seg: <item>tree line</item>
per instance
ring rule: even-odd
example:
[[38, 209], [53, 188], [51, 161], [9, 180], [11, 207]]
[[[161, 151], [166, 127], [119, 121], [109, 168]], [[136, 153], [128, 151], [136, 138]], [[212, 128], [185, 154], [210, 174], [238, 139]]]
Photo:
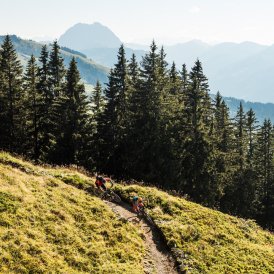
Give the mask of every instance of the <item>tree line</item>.
[[98, 81], [90, 98], [87, 96], [74, 57], [66, 70], [60, 54], [60, 46], [55, 41], [49, 48], [43, 46], [38, 61], [32, 55], [24, 72], [9, 36], [6, 36], [0, 50], [0, 149], [23, 155], [37, 162], [64, 165], [74, 164], [83, 166], [89, 170], [111, 174], [117, 178], [141, 180], [166, 188], [179, 191], [195, 202], [238, 216], [256, 219], [259, 223], [273, 230], [274, 225], [274, 207], [273, 126], [268, 119], [260, 126], [252, 109], [246, 112], [240, 103], [236, 117], [230, 117], [228, 107], [219, 92], [212, 100], [207, 78], [204, 74], [201, 62], [198, 59], [189, 71], [185, 65], [178, 71], [174, 62], [170, 67], [165, 59], [166, 55], [163, 48], [158, 49], [154, 41], [151, 45], [149, 52], [144, 55], [141, 62], [137, 62], [134, 53], [128, 61], [123, 45], [119, 49], [116, 63], [109, 73], [109, 80], [104, 88]]

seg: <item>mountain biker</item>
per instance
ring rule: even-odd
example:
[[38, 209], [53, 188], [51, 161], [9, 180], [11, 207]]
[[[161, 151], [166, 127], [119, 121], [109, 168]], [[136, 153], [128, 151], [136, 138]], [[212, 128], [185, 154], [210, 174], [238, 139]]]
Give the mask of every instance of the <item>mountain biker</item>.
[[139, 209], [144, 206], [142, 197], [139, 197], [136, 195], [132, 198], [132, 202], [133, 210], [136, 214], [137, 213], [141, 210]]
[[96, 178], [95, 184], [97, 188], [103, 191], [107, 191], [106, 182], [111, 182], [111, 179], [106, 177], [106, 178], [97, 175]]

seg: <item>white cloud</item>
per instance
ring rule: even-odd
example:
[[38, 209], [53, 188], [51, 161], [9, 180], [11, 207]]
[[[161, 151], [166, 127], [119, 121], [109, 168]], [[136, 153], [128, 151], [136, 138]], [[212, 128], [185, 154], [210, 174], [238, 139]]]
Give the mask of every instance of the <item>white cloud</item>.
[[192, 6], [189, 10], [190, 13], [195, 14], [199, 13], [201, 10], [199, 6]]

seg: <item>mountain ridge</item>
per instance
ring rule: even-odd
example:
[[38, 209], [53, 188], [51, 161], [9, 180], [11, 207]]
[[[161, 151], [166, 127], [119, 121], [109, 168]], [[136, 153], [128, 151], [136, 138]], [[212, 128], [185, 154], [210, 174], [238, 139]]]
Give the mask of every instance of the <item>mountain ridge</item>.
[[[103, 84], [107, 82], [108, 78], [107, 77], [109, 70], [108, 68], [102, 65], [95, 62], [87, 57], [82, 53], [69, 48], [61, 47], [61, 55], [64, 60], [65, 65], [67, 68], [72, 57], [76, 59], [81, 76], [82, 80], [88, 84], [95, 85], [97, 80], [100, 80]], [[16, 50], [19, 59], [22, 63], [24, 67], [25, 67], [29, 59], [32, 54], [37, 58], [39, 58], [41, 50], [43, 44], [36, 42], [32, 40], [28, 40], [22, 39], [16, 35], [10, 35], [11, 40]], [[6, 36], [0, 36], [0, 45], [3, 41]], [[51, 45], [48, 45], [48, 50], [50, 50]]]
[[[239, 42], [241, 43], [227, 42], [219, 43], [213, 45], [196, 39], [189, 41], [169, 46], [164, 46], [167, 55], [166, 58], [170, 65], [174, 60], [179, 69], [184, 62], [190, 70], [197, 58], [201, 60], [204, 66], [204, 71], [209, 79], [209, 83], [213, 93], [215, 93], [219, 90], [224, 96], [229, 96], [251, 101], [268, 102], [274, 102], [274, 77], [270, 77], [274, 74], [274, 54], [273, 45], [268, 46], [249, 41]], [[102, 41], [102, 47], [97, 47], [85, 48], [81, 51], [90, 58], [106, 66], [111, 67], [115, 63], [119, 42], [113, 48], [108, 40]], [[126, 52], [130, 54], [134, 52], [137, 56], [137, 60], [141, 62], [141, 58], [146, 52], [145, 45], [134, 45], [139, 49], [132, 49], [128, 44]], [[110, 31], [122, 43], [120, 39], [108, 28], [108, 32]], [[66, 46], [60, 38], [61, 45]], [[84, 40], [86, 37], [95, 38], [86, 34]], [[69, 37], [73, 42], [73, 36]]]
[[[58, 41], [61, 45], [77, 50], [84, 51], [88, 49], [94, 48], [107, 47], [105, 48], [119, 47], [122, 43], [120, 39], [107, 27], [97, 22], [92, 24], [78, 23], [69, 28], [65, 33], [61, 35]], [[73, 40], [71, 39], [72, 35], [74, 38]], [[95, 37], [97, 39], [91, 39]]]
[[[78, 64], [81, 76], [85, 83], [91, 85], [95, 85], [97, 79], [100, 80], [103, 85], [108, 81], [107, 75], [109, 71], [109, 69], [89, 59], [84, 53], [68, 48], [61, 46], [61, 51], [65, 61], [65, 63], [67, 66], [72, 56], [76, 57]], [[250, 107], [254, 110], [258, 119], [259, 123], [262, 123], [265, 118], [270, 118], [274, 124], [274, 104], [270, 102], [266, 103], [248, 101], [250, 100], [239, 99], [233, 96], [223, 96], [230, 109], [230, 113], [233, 118], [237, 111], [238, 107], [241, 101], [246, 112]], [[24, 66], [25, 66], [32, 53], [33, 53], [37, 59], [39, 57], [42, 44], [35, 42], [36, 41], [22, 39], [15, 35], [11, 35], [11, 38], [19, 55], [19, 59], [22, 61]], [[129, 48], [125, 48], [126, 53], [127, 57], [131, 56], [132, 52], [137, 53], [137, 57], [141, 58], [143, 51], [141, 50], [134, 51]], [[109, 58], [112, 58], [112, 63], [117, 61], [116, 53], [117, 55], [116, 49], [105, 49], [108, 50]], [[0, 44], [3, 40], [5, 36], [0, 36]], [[88, 93], [90, 93], [91, 89], [88, 85], [87, 88]], [[211, 91], [213, 94], [213, 90], [211, 87]], [[92, 49], [95, 51], [97, 49]]]
[[[273, 124], [274, 122], [274, 104], [272, 103], [252, 102], [247, 100], [235, 98], [236, 97], [229, 97], [223, 96], [223, 98], [229, 108], [229, 113], [232, 118], [236, 116], [240, 103], [242, 103], [243, 108], [245, 112], [252, 108], [252, 109], [255, 113], [259, 124], [263, 124], [264, 120], [266, 119], [270, 119]], [[214, 100], [215, 95], [216, 94], [211, 94], [211, 96]]]

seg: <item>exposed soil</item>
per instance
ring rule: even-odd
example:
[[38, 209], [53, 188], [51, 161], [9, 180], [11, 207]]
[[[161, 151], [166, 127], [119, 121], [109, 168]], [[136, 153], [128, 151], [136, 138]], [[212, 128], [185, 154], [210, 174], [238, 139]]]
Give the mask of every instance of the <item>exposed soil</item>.
[[127, 220], [133, 223], [138, 226], [144, 236], [145, 242], [146, 242], [147, 254], [144, 261], [145, 270], [145, 274], [178, 274], [177, 269], [176, 271], [175, 263], [165, 243], [156, 228], [148, 224], [144, 219], [140, 219], [135, 213], [133, 213], [129, 205], [123, 202], [118, 205], [111, 202], [106, 202], [118, 216]]

